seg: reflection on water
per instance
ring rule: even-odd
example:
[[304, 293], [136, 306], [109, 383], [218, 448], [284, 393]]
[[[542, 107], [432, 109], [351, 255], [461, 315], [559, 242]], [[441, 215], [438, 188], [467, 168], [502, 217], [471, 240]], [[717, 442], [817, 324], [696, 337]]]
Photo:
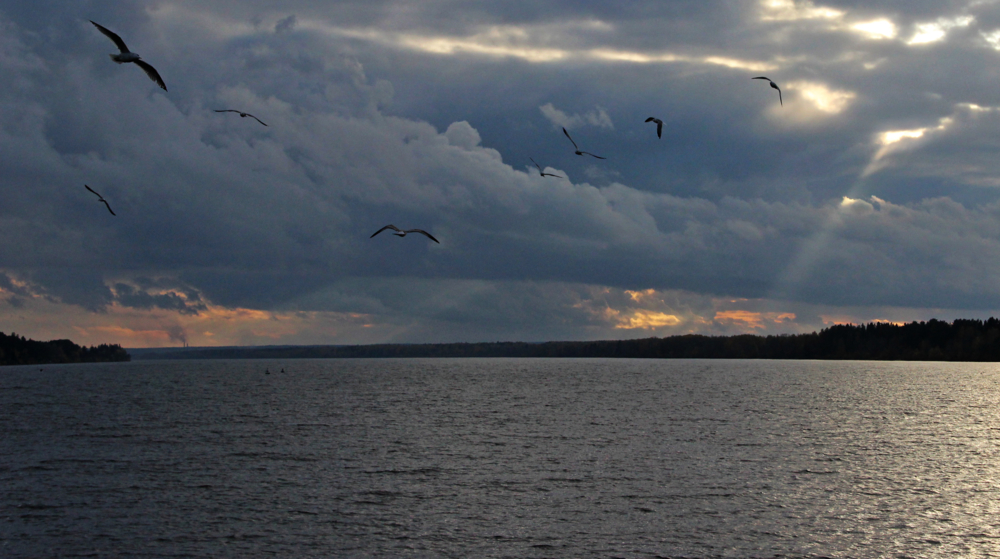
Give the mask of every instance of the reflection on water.
[[760, 557], [996, 556], [1000, 555], [1000, 368], [992, 364], [824, 362], [471, 359], [409, 360], [200, 361], [1, 368], [0, 376], [0, 556], [320, 557]]

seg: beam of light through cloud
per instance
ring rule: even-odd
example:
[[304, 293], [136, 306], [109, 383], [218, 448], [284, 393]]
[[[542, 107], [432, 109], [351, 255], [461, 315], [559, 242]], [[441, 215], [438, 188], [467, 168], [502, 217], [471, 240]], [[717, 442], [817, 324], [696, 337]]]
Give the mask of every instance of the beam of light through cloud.
[[[836, 230], [842, 226], [843, 222], [839, 212], [845, 210], [852, 210], [856, 208], [854, 199], [844, 196], [839, 204], [829, 209], [822, 218], [819, 228], [808, 238], [802, 241], [795, 254], [778, 277], [768, 296], [770, 298], [794, 298], [803, 287], [804, 283], [815, 270], [818, 263], [825, 257], [830, 245], [836, 240]], [[866, 210], [873, 209], [871, 205], [866, 202], [860, 201], [863, 214]], [[860, 181], [852, 187], [852, 191], [860, 187]]]
[[916, 146], [911, 142], [924, 138], [927, 134], [946, 130], [954, 121], [953, 117], [942, 117], [936, 126], [915, 129], [886, 131], [878, 134], [876, 141], [879, 147], [861, 174], [861, 178], [865, 178], [885, 168], [887, 164], [884, 159], [893, 152], [904, 150]]
[[841, 198], [834, 211], [828, 212], [820, 222], [820, 227], [807, 239], [803, 241], [794, 257], [783, 271], [768, 297], [789, 296], [799, 291], [822, 264], [837, 248], [837, 243], [844, 241], [839, 233], [845, 229], [845, 220], [850, 221], [852, 216], [878, 220], [888, 215], [885, 211], [898, 212], [899, 208], [874, 195], [864, 199], [859, 198], [857, 193], [868, 186], [866, 181], [871, 175], [888, 167], [890, 155], [907, 151], [918, 147], [930, 137], [948, 131], [960, 121], [964, 123], [973, 122], [981, 116], [993, 113], [1000, 109], [993, 107], [984, 107], [974, 103], [957, 103], [951, 115], [940, 118], [935, 126], [898, 130], [889, 130], [876, 134], [874, 143], [878, 148], [859, 177]]

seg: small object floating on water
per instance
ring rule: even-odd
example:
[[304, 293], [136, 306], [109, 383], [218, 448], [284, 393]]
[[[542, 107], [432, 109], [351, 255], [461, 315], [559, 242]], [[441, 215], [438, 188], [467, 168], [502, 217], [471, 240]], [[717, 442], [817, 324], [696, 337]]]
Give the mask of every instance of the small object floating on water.
[[142, 69], [150, 79], [166, 91], [167, 89], [164, 82], [156, 70], [150, 65], [141, 59], [139, 55], [130, 51], [120, 36], [91, 20], [91, 23], [103, 34], [113, 41], [120, 51], [120, 54], [109, 54], [110, 58], [115, 62], [119, 64], [126, 63], [134, 63]]

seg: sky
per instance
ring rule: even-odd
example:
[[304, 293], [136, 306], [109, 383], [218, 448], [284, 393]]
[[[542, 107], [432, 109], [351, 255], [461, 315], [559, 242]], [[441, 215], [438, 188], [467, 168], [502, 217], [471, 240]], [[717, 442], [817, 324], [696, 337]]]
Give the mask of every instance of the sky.
[[[1000, 3], [995, 1], [829, 0], [566, 2], [425, 1], [40, 0], [0, 6], [0, 332], [133, 347], [630, 339], [681, 334], [793, 334], [850, 322], [983, 318], [1000, 314]], [[165, 92], [134, 65], [111, 62], [115, 47], [88, 20], [114, 31], [164, 78]], [[418, 235], [368, 237], [386, 224], [428, 230], [441, 244]], [[607, 158], [578, 157], [560, 128], [567, 128], [581, 148]], [[268, 124], [258, 122], [216, 109], [243, 109]], [[101, 193], [118, 215], [112, 216], [84, 184]], [[754, 76], [768, 76], [781, 87], [784, 105], [767, 82]], [[662, 139], [646, 117], [663, 119]]]

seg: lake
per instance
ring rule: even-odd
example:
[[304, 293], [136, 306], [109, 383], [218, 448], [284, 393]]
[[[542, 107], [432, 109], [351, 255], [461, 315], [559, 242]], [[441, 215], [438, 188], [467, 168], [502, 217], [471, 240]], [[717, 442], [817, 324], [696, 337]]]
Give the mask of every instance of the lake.
[[859, 557], [1000, 556], [1000, 365], [985, 363], [540, 359], [373, 359], [369, 360], [201, 361], [139, 361], [131, 363], [0, 367], [0, 557], [624, 557]]

